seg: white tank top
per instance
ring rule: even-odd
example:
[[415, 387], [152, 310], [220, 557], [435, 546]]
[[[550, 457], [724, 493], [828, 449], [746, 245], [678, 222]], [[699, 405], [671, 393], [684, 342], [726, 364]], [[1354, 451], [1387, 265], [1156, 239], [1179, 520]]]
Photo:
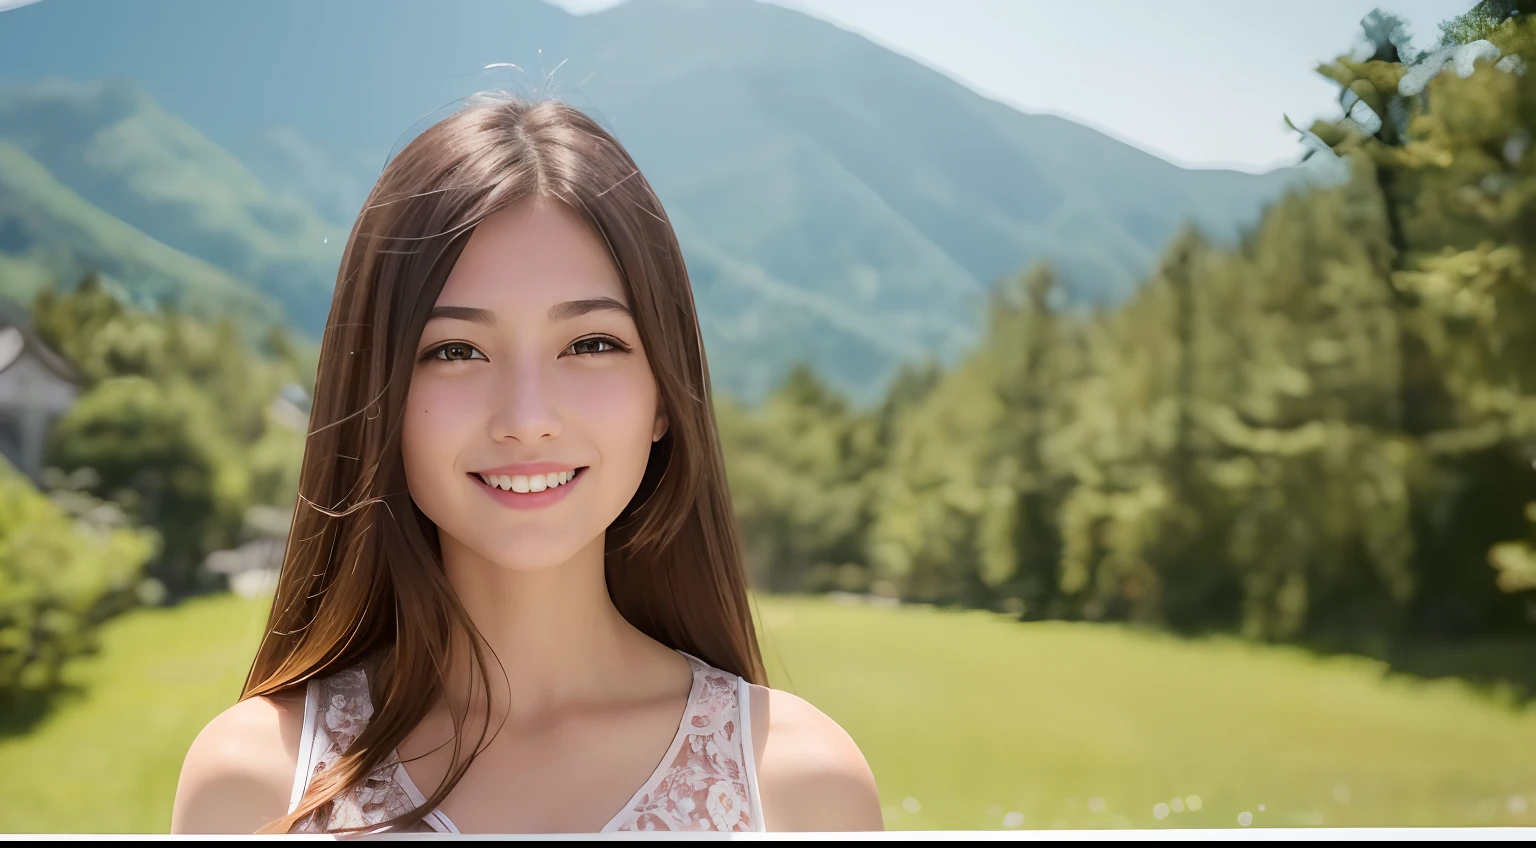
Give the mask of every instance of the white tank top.
[[[738, 676], [717, 669], [685, 653], [693, 672], [692, 688], [677, 733], [657, 769], [600, 831], [764, 831], [750, 731], [750, 685]], [[373, 712], [366, 676], [359, 666], [308, 682], [303, 730], [289, 811], [296, 809], [311, 780], [340, 757], [362, 731]], [[323, 817], [315, 812], [298, 821], [291, 832], [318, 833], [376, 825], [424, 805], [426, 798], [413, 782], [394, 751], [382, 765], [361, 782], [339, 795]], [[422, 831], [460, 833], [453, 822], [435, 809], [423, 821]]]

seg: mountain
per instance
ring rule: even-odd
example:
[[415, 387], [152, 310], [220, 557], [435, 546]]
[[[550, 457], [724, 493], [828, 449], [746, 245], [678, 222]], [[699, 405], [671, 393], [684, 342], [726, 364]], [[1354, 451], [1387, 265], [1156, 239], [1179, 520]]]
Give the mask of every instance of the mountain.
[[207, 315], [237, 314], [249, 321], [277, 321], [282, 309], [228, 273], [167, 246], [82, 199], [24, 151], [7, 142], [0, 142], [0, 258], [0, 295], [26, 301], [39, 285], [56, 279], [70, 284], [87, 272], [96, 271], [142, 299], [177, 303], [190, 312]]
[[49, 79], [29, 84], [0, 84], [0, 139], [24, 151], [73, 193], [88, 200], [101, 212], [253, 285], [258, 291], [281, 303], [301, 327], [319, 333], [328, 307], [338, 253], [328, 242], [343, 243], [347, 230], [323, 220], [307, 202], [293, 195], [274, 194], [236, 159], [186, 123], [164, 112], [147, 92], [127, 81], [78, 83]]
[[[951, 358], [973, 341], [986, 287], [1038, 259], [1050, 260], [1077, 302], [1114, 301], [1132, 291], [1181, 222], [1193, 219], [1217, 238], [1229, 238], [1299, 177], [1293, 170], [1264, 175], [1182, 169], [1067, 120], [1018, 112], [850, 32], [790, 10], [747, 0], [633, 0], [598, 14], [575, 16], [536, 0], [266, 0], [254, 4], [193, 0], [44, 0], [0, 15], [0, 104], [0, 138], [27, 150], [81, 197], [180, 250], [216, 265], [281, 300], [300, 326], [316, 328], [339, 253], [339, 238], [383, 163], [411, 137], [472, 92], [493, 88], [565, 99], [603, 121], [629, 149], [663, 198], [687, 253], [717, 386], [738, 396], [759, 396], [797, 359], [807, 359], [856, 396], [871, 398], [899, 361], [927, 351]], [[69, 85], [62, 80], [133, 80]]]

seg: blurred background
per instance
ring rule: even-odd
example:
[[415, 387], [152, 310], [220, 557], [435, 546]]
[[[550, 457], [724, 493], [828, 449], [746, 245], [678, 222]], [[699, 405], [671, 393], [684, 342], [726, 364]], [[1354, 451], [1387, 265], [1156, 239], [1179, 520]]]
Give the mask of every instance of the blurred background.
[[165, 832], [180, 760], [200, 727], [235, 698], [257, 640], [292, 505], [319, 340], [343, 241], [366, 192], [393, 151], [477, 90], [560, 98], [591, 112], [627, 145], [665, 202], [686, 251], [706, 338], [736, 509], [745, 529], [771, 683], [810, 699], [850, 731], [871, 761], [890, 829], [1536, 825], [1536, 72], [1536, 5], [1522, 0], [1286, 3], [823, 0], [246, 0], [0, 0], [0, 740], [0, 832]]

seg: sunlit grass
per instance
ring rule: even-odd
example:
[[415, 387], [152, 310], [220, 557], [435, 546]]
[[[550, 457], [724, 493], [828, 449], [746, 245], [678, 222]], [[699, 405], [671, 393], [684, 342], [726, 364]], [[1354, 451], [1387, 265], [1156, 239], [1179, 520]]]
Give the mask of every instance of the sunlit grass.
[[66, 669], [66, 681], [78, 688], [78, 694], [64, 696], [52, 712], [25, 736], [0, 739], [0, 833], [80, 832], [167, 832], [180, 762], [201, 726], [236, 699], [262, 629], [264, 611], [249, 601], [230, 595], [187, 603], [175, 609], [135, 611], [109, 623], [102, 636], [103, 649], [98, 655], [75, 661]]
[[890, 829], [996, 829], [1021, 820], [1025, 828], [1238, 827], [1240, 813], [1250, 813], [1252, 826], [1448, 826], [1536, 824], [1536, 712], [1500, 705], [1454, 681], [1430, 683], [1383, 674], [1379, 665], [1361, 660], [1321, 660], [1297, 650], [1258, 647], [1234, 641], [1189, 642], [1112, 626], [1060, 623], [1018, 624], [991, 615], [906, 608], [899, 611], [799, 600], [762, 603], [765, 643], [775, 686], [792, 689], [838, 720], [861, 745], [878, 779]]
[[[1502, 705], [1455, 682], [1426, 683], [1383, 674], [1378, 665], [1357, 660], [1320, 660], [1299, 651], [1220, 641], [1194, 643], [1108, 626], [1011, 623], [986, 614], [839, 605], [825, 600], [761, 598], [763, 638], [773, 684], [803, 695], [845, 726], [864, 750], [880, 784], [888, 827], [906, 829], [1051, 828], [1238, 826], [1244, 812], [1254, 826], [1536, 825], [1536, 712]], [[262, 622], [257, 604], [227, 596], [124, 617], [108, 626], [101, 655], [77, 661], [68, 670], [81, 695], [65, 699], [25, 736], [0, 740], [0, 832], [149, 832], [166, 830], [180, 761], [198, 728], [233, 699]]]

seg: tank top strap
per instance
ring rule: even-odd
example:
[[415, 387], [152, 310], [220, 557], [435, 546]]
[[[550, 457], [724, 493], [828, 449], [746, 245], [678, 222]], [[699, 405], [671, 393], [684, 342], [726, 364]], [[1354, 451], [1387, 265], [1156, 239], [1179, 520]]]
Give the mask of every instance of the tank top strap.
[[305, 690], [304, 713], [294, 778], [287, 812], [292, 813], [298, 806], [307, 788], [314, 771], [316, 752], [315, 739], [319, 680], [311, 679], [306, 684]]
[[742, 755], [744, 778], [747, 784], [751, 830], [759, 832], [765, 831], [752, 731], [751, 702], [751, 684], [744, 678], [737, 676], [736, 680], [737, 686], [737, 701], [740, 718], [740, 748]]
[[[306, 685], [305, 716], [289, 812], [296, 809], [313, 780], [340, 759], [361, 734], [374, 712], [366, 674], [361, 666], [354, 666], [323, 677], [311, 679]], [[376, 825], [414, 809], [416, 805], [397, 779], [400, 763], [394, 753], [366, 778], [337, 796], [329, 806], [308, 815], [295, 824], [292, 832], [317, 833]]]

